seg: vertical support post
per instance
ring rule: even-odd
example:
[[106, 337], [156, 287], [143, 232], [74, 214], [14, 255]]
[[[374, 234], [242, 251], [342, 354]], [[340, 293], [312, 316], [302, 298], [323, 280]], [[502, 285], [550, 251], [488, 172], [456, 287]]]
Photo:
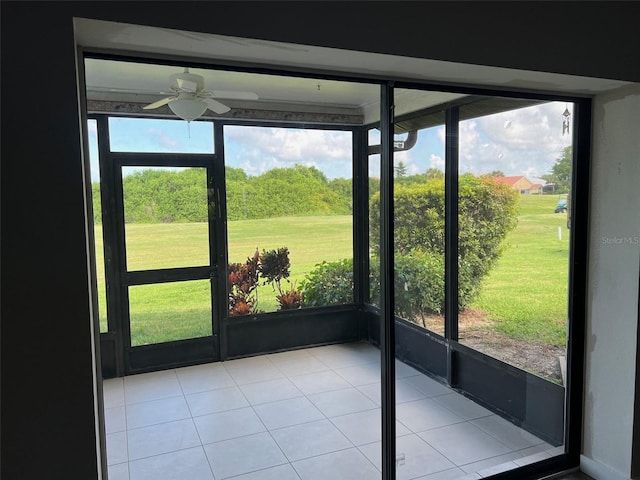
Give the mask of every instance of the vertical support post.
[[568, 290], [571, 294], [568, 299], [567, 346], [567, 386], [565, 421], [565, 450], [571, 465], [578, 465], [580, 460], [582, 433], [584, 375], [585, 335], [586, 302], [588, 267], [588, 242], [577, 240], [589, 238], [589, 204], [591, 137], [591, 99], [583, 99], [574, 102], [572, 177], [570, 190], [571, 214], [571, 227], [569, 231], [569, 281]]
[[458, 341], [458, 198], [459, 194], [458, 185], [459, 170], [458, 166], [459, 154], [459, 107], [451, 107], [446, 110], [445, 139], [445, 313], [445, 337], [447, 341], [447, 379], [449, 384], [453, 386], [456, 382], [454, 353], [451, 347], [451, 341]]
[[123, 376], [125, 372], [124, 357], [124, 345], [123, 320], [119, 307], [121, 303], [121, 284], [119, 275], [122, 251], [116, 231], [115, 174], [113, 163], [110, 157], [110, 143], [108, 117], [101, 115], [96, 117], [99, 158], [100, 186], [104, 251], [105, 284], [106, 292], [106, 307], [108, 326], [108, 332], [113, 332], [115, 345], [115, 376]]
[[394, 172], [393, 157], [393, 134], [394, 111], [393, 99], [394, 95], [393, 83], [382, 85], [381, 92], [381, 176], [380, 247], [380, 274], [381, 284], [380, 297], [381, 317], [380, 326], [381, 363], [382, 451], [382, 480], [395, 480], [396, 476], [395, 452], [396, 450], [395, 433], [395, 336], [394, 273], [394, 233], [393, 176]]
[[215, 161], [207, 169], [207, 183], [209, 207], [208, 216], [210, 241], [210, 261], [212, 269], [211, 287], [212, 303], [212, 329], [214, 337], [216, 356], [221, 360], [227, 360], [227, 344], [226, 331], [223, 327], [223, 320], [228, 314], [228, 304], [227, 260], [228, 252], [226, 193], [225, 161], [224, 146], [224, 125], [220, 122], [214, 122], [213, 126]]
[[367, 143], [367, 128], [359, 127], [352, 132], [352, 157], [353, 161], [352, 174], [353, 178], [352, 187], [353, 234], [354, 302], [360, 309], [369, 299], [369, 244], [368, 239], [369, 235], [368, 204], [368, 166]]

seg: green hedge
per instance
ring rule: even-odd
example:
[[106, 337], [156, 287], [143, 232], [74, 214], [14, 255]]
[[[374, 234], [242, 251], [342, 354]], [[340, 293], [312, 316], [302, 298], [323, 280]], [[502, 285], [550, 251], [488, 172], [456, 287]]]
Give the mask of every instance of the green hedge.
[[354, 284], [353, 259], [344, 259], [334, 262], [323, 262], [317, 265], [300, 283], [300, 289], [305, 307], [321, 306], [354, 303]]
[[[458, 220], [459, 224], [458, 247], [459, 269], [459, 307], [463, 308], [470, 303], [477, 294], [482, 280], [493, 266], [505, 247], [503, 241], [507, 234], [516, 227], [518, 193], [510, 187], [496, 182], [490, 177], [485, 176], [477, 177], [471, 174], [463, 174], [459, 179]], [[422, 252], [432, 258], [444, 258], [445, 245], [444, 240], [444, 179], [430, 179], [424, 183], [407, 186], [398, 186], [394, 193], [394, 249], [397, 258]], [[378, 192], [372, 196], [370, 204], [370, 240], [373, 252], [378, 253], [380, 236], [379, 225], [380, 196]]]
[[[444, 226], [444, 181], [438, 177], [419, 184], [398, 185], [394, 194], [394, 274], [396, 315], [424, 325], [425, 316], [444, 312]], [[505, 236], [516, 226], [518, 193], [509, 187], [499, 184], [489, 177], [477, 177], [466, 173], [459, 178], [459, 201], [458, 208], [459, 230], [458, 254], [459, 260], [459, 308], [463, 309], [470, 304], [478, 293], [481, 283], [503, 251]], [[353, 302], [353, 260], [346, 259], [336, 262], [319, 264], [300, 284], [305, 306], [333, 305]], [[372, 304], [379, 304], [380, 286], [378, 253], [379, 249], [380, 205], [380, 193], [373, 193], [370, 202], [370, 241], [373, 253], [370, 264], [370, 291]]]

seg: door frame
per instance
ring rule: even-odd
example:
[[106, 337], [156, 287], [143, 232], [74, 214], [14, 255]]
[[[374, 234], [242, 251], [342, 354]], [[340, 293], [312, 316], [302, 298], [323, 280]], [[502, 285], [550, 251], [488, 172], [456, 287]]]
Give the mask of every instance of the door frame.
[[[224, 164], [222, 126], [211, 121], [214, 141], [214, 154], [111, 152], [108, 121], [114, 115], [96, 114], [88, 117], [97, 121], [100, 176], [100, 187], [105, 266], [106, 304], [108, 332], [101, 334], [101, 348], [105, 373], [119, 376], [173, 367], [218, 361], [221, 357], [220, 349], [222, 332], [221, 320], [226, 310], [226, 218]], [[207, 176], [208, 225], [209, 237], [209, 265], [200, 266], [128, 271], [126, 265], [125, 227], [122, 175], [122, 168], [127, 166], [180, 167], [206, 168]], [[211, 292], [211, 315], [212, 335], [209, 336], [131, 347], [128, 292], [128, 286], [154, 284], [191, 280], [210, 280]]]

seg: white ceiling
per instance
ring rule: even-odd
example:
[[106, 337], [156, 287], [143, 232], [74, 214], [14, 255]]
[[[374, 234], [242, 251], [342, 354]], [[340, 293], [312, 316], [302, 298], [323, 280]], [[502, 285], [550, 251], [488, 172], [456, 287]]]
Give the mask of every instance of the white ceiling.
[[[190, 67], [189, 72], [204, 76], [205, 89], [215, 91], [255, 92], [259, 97], [259, 101], [224, 100], [224, 96], [219, 99], [231, 107], [258, 108], [276, 110], [287, 110], [294, 109], [298, 111], [333, 112], [355, 115], [360, 115], [371, 106], [375, 107], [378, 103], [380, 92], [379, 86], [372, 84], [362, 84], [305, 78], [248, 73], [219, 70], [212, 70]], [[119, 100], [133, 102], [149, 103], [170, 94], [169, 87], [169, 75], [183, 72], [183, 67], [151, 64], [121, 62], [109, 60], [87, 59], [85, 63], [86, 67], [86, 83], [88, 98], [99, 100]]]
[[[196, 68], [190, 67], [188, 72], [202, 75], [205, 80], [205, 89], [214, 91], [252, 92], [258, 95], [259, 101], [229, 100], [217, 96], [222, 102], [233, 108], [256, 109], [289, 112], [325, 113], [362, 116], [362, 123], [376, 122], [379, 117], [380, 84], [330, 80], [314, 77], [309, 78]], [[85, 80], [88, 99], [139, 103], [148, 104], [171, 94], [169, 87], [169, 76], [184, 71], [181, 66], [173, 66], [87, 58], [85, 62]], [[396, 115], [439, 104], [465, 96], [460, 94], [417, 90], [397, 89], [395, 93]]]
[[[192, 62], [199, 64], [240, 65], [308, 73], [312, 78], [306, 78], [190, 68], [191, 72], [205, 76], [205, 88], [211, 90], [248, 91], [257, 93], [260, 100], [248, 103], [236, 100], [221, 100], [231, 107], [326, 113], [331, 112], [364, 116], [364, 123], [375, 122], [379, 115], [380, 86], [375, 83], [367, 83], [367, 78], [404, 80], [459, 85], [529, 90], [588, 96], [623, 86], [629, 82], [472, 65], [266, 41], [84, 19], [75, 19], [76, 43], [87, 51], [120, 53], [149, 58], [160, 57], [169, 61]], [[167, 95], [170, 75], [183, 71], [182, 66], [173, 66], [88, 59], [85, 70], [88, 99], [149, 103]], [[459, 94], [396, 89], [395, 112], [400, 114], [438, 104], [463, 96]], [[359, 83], [318, 79], [322, 74], [335, 74], [363, 78]]]

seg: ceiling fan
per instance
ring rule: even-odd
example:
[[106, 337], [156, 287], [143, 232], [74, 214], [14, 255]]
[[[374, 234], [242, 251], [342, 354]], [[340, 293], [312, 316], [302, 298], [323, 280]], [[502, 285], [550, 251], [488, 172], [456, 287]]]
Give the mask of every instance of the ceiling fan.
[[204, 77], [200, 75], [189, 73], [189, 69], [185, 68], [183, 73], [174, 74], [170, 76], [170, 90], [173, 95], [162, 99], [143, 107], [143, 109], [154, 109], [166, 105], [180, 118], [189, 122], [200, 117], [209, 109], [218, 114], [229, 112], [230, 107], [216, 100], [215, 98], [250, 100], [258, 100], [258, 94], [251, 92], [229, 91], [213, 91], [204, 89]]

